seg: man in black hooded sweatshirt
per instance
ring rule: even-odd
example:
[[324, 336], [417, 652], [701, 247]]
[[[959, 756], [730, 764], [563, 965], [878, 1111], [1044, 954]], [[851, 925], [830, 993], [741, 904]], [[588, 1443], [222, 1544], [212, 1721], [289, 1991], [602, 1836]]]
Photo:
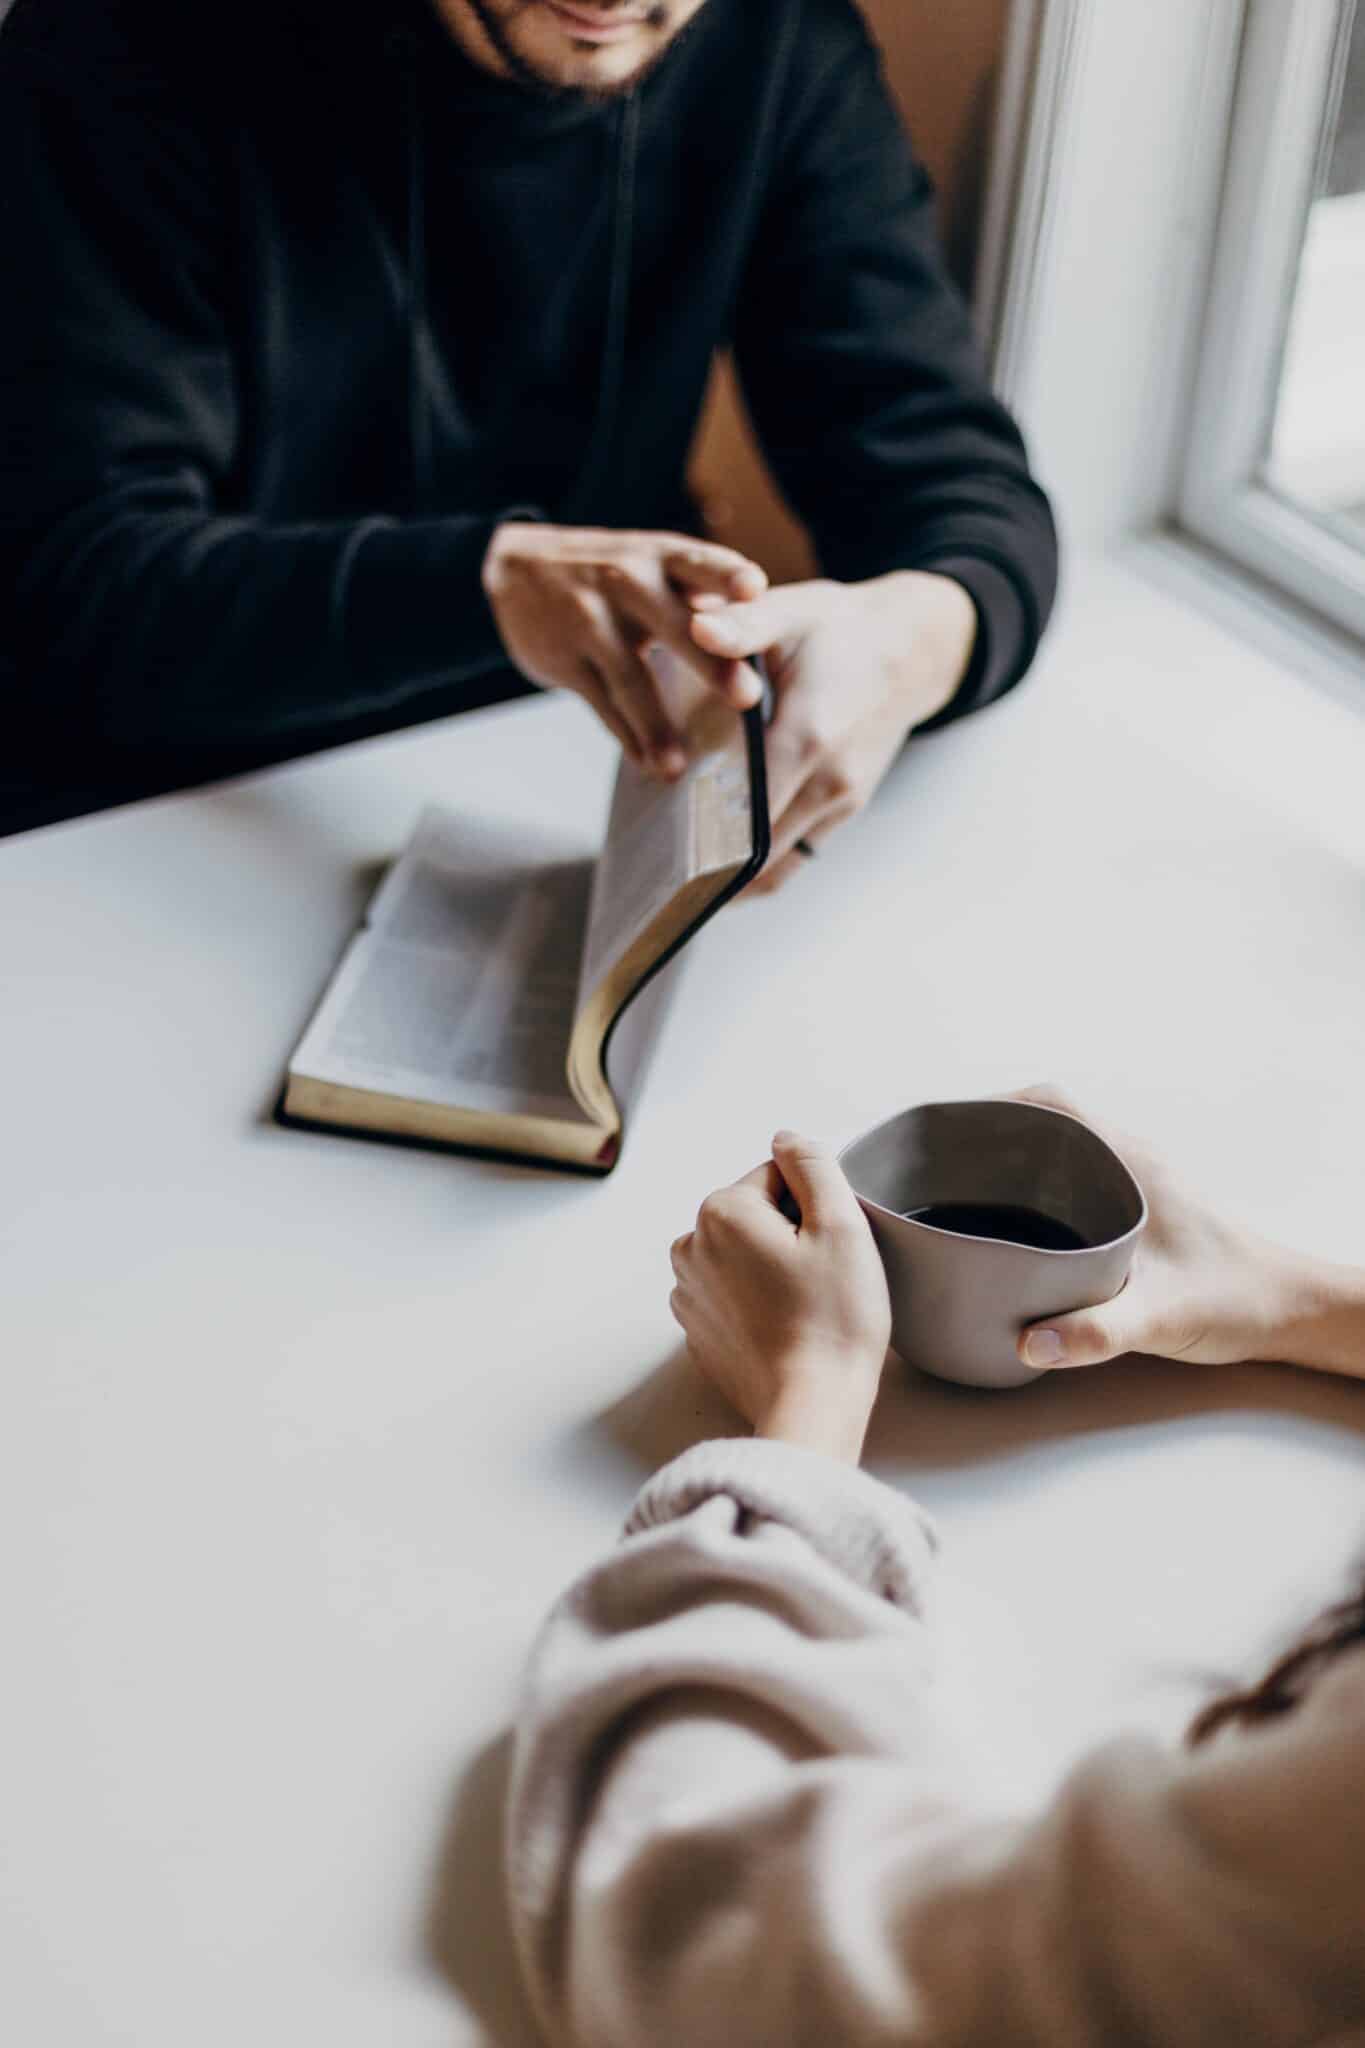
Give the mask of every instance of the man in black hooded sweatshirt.
[[[654, 645], [672, 646], [736, 704], [758, 687], [742, 658], [765, 653], [778, 702], [768, 747], [775, 829], [772, 882], [867, 799], [910, 732], [997, 698], [1026, 670], [1053, 599], [1056, 536], [1012, 422], [993, 398], [936, 244], [928, 182], [910, 154], [855, 0], [247, 0], [208, 10], [177, 0], [17, 0], [0, 41], [0, 823], [17, 824], [266, 762], [548, 686], [578, 691], [641, 765], [666, 778], [681, 766], [650, 662]], [[696, 539], [683, 473], [714, 351], [731, 345], [765, 452], [818, 547], [822, 579], [773, 591], [743, 557]]]

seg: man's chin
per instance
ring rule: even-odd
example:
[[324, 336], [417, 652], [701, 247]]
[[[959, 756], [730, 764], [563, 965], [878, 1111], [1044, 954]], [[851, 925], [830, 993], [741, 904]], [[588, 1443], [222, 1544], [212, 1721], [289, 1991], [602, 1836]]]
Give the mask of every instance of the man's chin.
[[515, 53], [515, 70], [522, 80], [552, 93], [580, 94], [595, 98], [611, 98], [627, 92], [653, 68], [673, 40], [645, 17], [621, 25], [621, 30], [603, 41], [592, 33], [593, 11], [586, 4], [581, 18], [552, 4], [552, 0], [534, 0], [520, 15], [508, 39], [508, 57]]

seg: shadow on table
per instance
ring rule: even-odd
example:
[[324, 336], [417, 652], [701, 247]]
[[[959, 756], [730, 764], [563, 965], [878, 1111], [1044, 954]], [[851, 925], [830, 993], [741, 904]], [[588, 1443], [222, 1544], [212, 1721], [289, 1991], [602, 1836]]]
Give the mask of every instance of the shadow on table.
[[487, 2048], [543, 2048], [544, 2041], [523, 1990], [507, 1912], [503, 1826], [513, 1741], [509, 1731], [484, 1746], [467, 1768], [457, 1788], [438, 1849], [423, 1928], [423, 1949], [426, 1960], [469, 2008], [484, 2029]]
[[1344, 1427], [1365, 1433], [1365, 1391], [1358, 1383], [1275, 1365], [1204, 1367], [1132, 1353], [1105, 1366], [1050, 1374], [1023, 1388], [1001, 1392], [961, 1387], [891, 1366], [869, 1433], [867, 1455], [873, 1462], [908, 1462], [923, 1467], [950, 1467], [979, 1462], [1061, 1442], [1220, 1416], [1278, 1426], [1304, 1424]]
[[[1210, 1417], [1230, 1417], [1276, 1428], [1307, 1425], [1343, 1427], [1365, 1434], [1365, 1387], [1348, 1380], [1271, 1365], [1204, 1367], [1133, 1354], [1102, 1367], [1047, 1375], [1026, 1387], [1005, 1391], [972, 1389], [933, 1379], [889, 1360], [865, 1451], [869, 1463], [929, 1470], [978, 1464], [1080, 1439]], [[644, 1470], [652, 1471], [698, 1440], [746, 1433], [742, 1419], [698, 1373], [681, 1345], [631, 1391], [597, 1418], [597, 1429]]]

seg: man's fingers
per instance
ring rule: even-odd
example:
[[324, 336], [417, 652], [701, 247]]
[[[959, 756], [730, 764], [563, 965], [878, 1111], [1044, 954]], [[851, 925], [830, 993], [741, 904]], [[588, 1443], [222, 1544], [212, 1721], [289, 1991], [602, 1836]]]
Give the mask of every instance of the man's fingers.
[[855, 796], [822, 772], [817, 772], [803, 784], [790, 804], [774, 819], [772, 829], [772, 857], [775, 862], [786, 857], [801, 840], [812, 846], [820, 844], [857, 812], [859, 805]]
[[1136, 1292], [1130, 1282], [1111, 1302], [1063, 1316], [1051, 1317], [1022, 1331], [1017, 1344], [1020, 1361], [1038, 1371], [1082, 1367], [1106, 1362], [1131, 1350], [1143, 1348], [1145, 1334]]
[[623, 751], [635, 766], [646, 769], [647, 763], [634, 730], [618, 710], [595, 665], [586, 661], [583, 665], [583, 678], [577, 692], [607, 730], [617, 739]]
[[770, 813], [775, 836], [781, 832], [786, 815], [808, 784], [820, 781], [811, 796], [819, 795], [830, 801], [847, 795], [824, 757], [827, 740], [813, 725], [809, 693], [798, 679], [785, 687], [779, 686], [775, 708], [765, 735], [765, 755]]
[[718, 598], [724, 602], [746, 601], [759, 597], [768, 588], [768, 578], [762, 568], [737, 551], [709, 543], [697, 543], [679, 547], [664, 557], [664, 572], [670, 584], [683, 594]]
[[770, 729], [768, 757], [769, 804], [771, 820], [771, 851], [763, 869], [745, 894], [772, 894], [782, 887], [810, 856], [796, 851], [799, 843], [816, 848], [859, 811], [860, 801], [846, 779], [826, 763], [811, 771], [808, 760], [800, 767], [796, 749], [773, 743], [780, 737]]
[[671, 779], [685, 772], [687, 758], [683, 740], [667, 710], [658, 681], [644, 657], [617, 635], [603, 634], [594, 647], [592, 661], [621, 719], [630, 727], [646, 764]]
[[655, 576], [617, 574], [602, 591], [620, 628], [638, 640], [653, 640], [670, 651], [688, 671], [735, 708], [744, 709], [759, 703], [763, 692], [758, 675], [737, 660], [703, 649], [691, 635], [692, 605], [706, 595], [727, 606], [739, 592], [755, 594], [766, 588], [765, 573], [734, 551], [698, 543], [694, 549], [679, 550], [663, 558]]
[[776, 894], [806, 868], [832, 834], [854, 814], [852, 807], [836, 807], [824, 810], [815, 809], [807, 820], [789, 811], [780, 829], [775, 827], [773, 849], [759, 874], [742, 892], [744, 897]]
[[742, 890], [739, 900], [771, 896], [777, 894], [793, 880], [805, 864], [805, 856], [794, 852], [780, 859], [766, 863], [759, 875]]
[[661, 600], [650, 622], [651, 632], [690, 672], [738, 710], [757, 705], [762, 695], [762, 686], [757, 674], [752, 668], [737, 660], [719, 658], [704, 651], [695, 643], [690, 631], [690, 615], [679, 608], [675, 600]]
[[791, 847], [770, 857], [758, 875], [742, 892], [743, 897], [776, 894], [806, 868], [823, 843], [844, 819], [840, 816], [793, 837]]
[[773, 1140], [773, 1159], [799, 1210], [803, 1227], [820, 1229], [859, 1218], [861, 1213], [846, 1177], [831, 1149], [817, 1141], [786, 1130], [776, 1133]]
[[811, 585], [805, 584], [774, 588], [751, 601], [692, 613], [691, 632], [697, 644], [712, 654], [746, 658], [765, 652], [785, 636], [806, 625], [812, 610]]

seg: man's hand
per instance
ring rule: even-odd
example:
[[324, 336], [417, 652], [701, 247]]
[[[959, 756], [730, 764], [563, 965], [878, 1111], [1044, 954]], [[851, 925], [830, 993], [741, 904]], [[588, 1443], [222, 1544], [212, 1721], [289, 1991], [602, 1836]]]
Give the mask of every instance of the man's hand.
[[521, 673], [538, 686], [568, 689], [583, 697], [637, 765], [668, 781], [686, 770], [685, 748], [646, 655], [651, 647], [664, 646], [737, 709], [757, 703], [761, 688], [753, 671], [734, 658], [703, 652], [692, 635], [690, 599], [727, 603], [757, 598], [768, 586], [763, 570], [734, 550], [674, 534], [579, 528], [510, 521], [497, 527], [484, 560], [483, 581], [507, 654]]
[[[698, 1367], [753, 1425], [757, 1434], [796, 1443], [857, 1463], [890, 1338], [890, 1308], [886, 1279], [868, 1223], [834, 1155], [813, 1142], [784, 1131], [773, 1140], [773, 1159], [703, 1203], [695, 1230], [678, 1239], [670, 1250], [676, 1282], [669, 1304]], [[801, 1218], [794, 1224], [778, 1204], [788, 1192]]]
[[801, 864], [797, 841], [813, 846], [866, 805], [911, 731], [947, 705], [966, 670], [976, 636], [976, 609], [965, 589], [951, 578], [926, 572], [902, 571], [855, 585], [818, 581], [780, 587], [747, 602], [727, 602], [700, 590], [692, 598], [694, 642], [718, 658], [765, 655], [777, 705], [768, 735], [767, 756], [773, 843], [769, 863], [752, 888], [759, 893], [779, 888]]

